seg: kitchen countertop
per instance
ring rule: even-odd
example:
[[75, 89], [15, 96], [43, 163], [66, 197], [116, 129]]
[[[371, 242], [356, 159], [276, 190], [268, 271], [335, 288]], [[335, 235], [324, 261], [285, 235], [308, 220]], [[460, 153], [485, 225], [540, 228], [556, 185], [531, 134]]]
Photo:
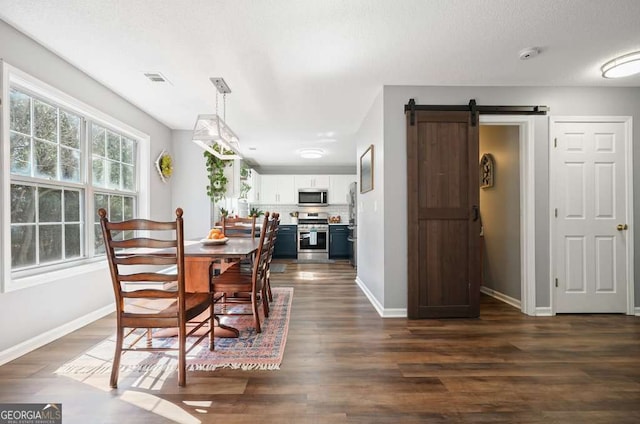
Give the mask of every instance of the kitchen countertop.
[[[298, 225], [298, 223], [294, 223], [289, 220], [286, 221], [282, 220], [281, 219], [280, 225]], [[347, 225], [349, 224], [345, 222], [342, 222], [338, 223], [330, 223], [328, 224], [332, 226], [335, 225]]]

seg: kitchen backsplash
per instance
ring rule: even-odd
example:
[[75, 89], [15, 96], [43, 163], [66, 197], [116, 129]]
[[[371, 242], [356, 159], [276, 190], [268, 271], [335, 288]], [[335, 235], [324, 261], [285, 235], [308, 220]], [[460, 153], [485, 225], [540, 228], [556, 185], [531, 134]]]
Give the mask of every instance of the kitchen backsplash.
[[255, 207], [262, 211], [279, 212], [281, 217], [281, 224], [291, 224], [291, 217], [288, 213], [297, 211], [300, 212], [321, 212], [326, 213], [330, 216], [341, 216], [341, 223], [346, 224], [348, 223], [348, 205], [331, 205], [324, 207], [302, 207], [295, 205], [273, 204], [251, 204], [250, 207]]

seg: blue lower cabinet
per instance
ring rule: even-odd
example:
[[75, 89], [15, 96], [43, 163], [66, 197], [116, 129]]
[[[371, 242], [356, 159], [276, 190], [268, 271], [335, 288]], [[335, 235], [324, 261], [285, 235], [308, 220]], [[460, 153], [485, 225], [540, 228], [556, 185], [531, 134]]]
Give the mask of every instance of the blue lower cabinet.
[[278, 232], [274, 248], [273, 257], [276, 258], [297, 258], [297, 225], [279, 225]]
[[333, 259], [342, 258], [349, 258], [351, 246], [348, 241], [349, 231], [347, 225], [329, 225], [329, 258]]

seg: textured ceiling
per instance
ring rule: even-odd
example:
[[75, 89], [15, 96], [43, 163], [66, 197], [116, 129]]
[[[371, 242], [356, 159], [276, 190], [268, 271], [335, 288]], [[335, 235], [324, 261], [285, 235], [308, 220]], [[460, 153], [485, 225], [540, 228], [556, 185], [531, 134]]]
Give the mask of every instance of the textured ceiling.
[[[233, 91], [227, 98], [226, 121], [240, 137], [243, 154], [264, 167], [307, 164], [294, 153], [297, 148], [318, 147], [327, 151], [325, 158], [307, 163], [338, 166], [355, 164], [356, 154], [353, 136], [383, 85], [463, 85], [640, 86], [640, 76], [615, 81], [602, 79], [598, 67], [616, 55], [640, 50], [640, 1], [636, 0], [348, 0], [119, 0], [0, 0], [0, 18], [22, 31], [171, 128], [191, 129], [198, 114], [215, 112], [215, 90], [208, 77], [223, 77]], [[542, 49], [540, 55], [525, 62], [518, 59], [518, 52], [533, 45]], [[142, 73], [160, 71], [172, 83], [161, 85], [148, 82]]]

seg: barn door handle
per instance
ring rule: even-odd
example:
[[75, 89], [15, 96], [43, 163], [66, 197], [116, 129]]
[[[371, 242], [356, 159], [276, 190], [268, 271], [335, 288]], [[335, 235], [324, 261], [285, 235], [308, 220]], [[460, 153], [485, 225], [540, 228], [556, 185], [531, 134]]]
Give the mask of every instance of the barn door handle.
[[477, 205], [473, 205], [472, 207], [473, 215], [473, 221], [477, 221], [479, 218], [479, 208]]

